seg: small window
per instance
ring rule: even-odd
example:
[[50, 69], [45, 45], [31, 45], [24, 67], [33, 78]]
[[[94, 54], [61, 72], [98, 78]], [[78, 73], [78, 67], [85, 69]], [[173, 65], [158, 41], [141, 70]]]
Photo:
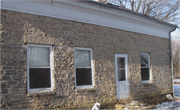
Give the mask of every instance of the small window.
[[74, 55], [75, 61], [75, 70], [76, 78], [75, 76], [76, 82], [76, 89], [87, 88], [93, 88], [93, 73], [92, 58], [93, 60], [92, 55], [92, 49], [88, 48], [81, 48], [75, 47], [75, 57]]
[[141, 69], [141, 78], [142, 82], [149, 82], [150, 78], [150, 62], [149, 53], [141, 53], [140, 55]]
[[123, 58], [119, 57], [118, 59], [117, 57], [118, 63], [118, 81], [126, 81], [126, 73], [125, 62], [125, 58]]
[[46, 45], [41, 45], [27, 44], [27, 71], [28, 77], [27, 75], [28, 81], [28, 92], [46, 91], [52, 91], [52, 67], [52, 46]]

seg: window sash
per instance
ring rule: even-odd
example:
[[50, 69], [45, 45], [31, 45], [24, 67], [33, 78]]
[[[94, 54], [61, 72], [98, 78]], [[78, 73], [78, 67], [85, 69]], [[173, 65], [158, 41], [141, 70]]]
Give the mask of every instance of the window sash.
[[[41, 91], [39, 92], [44, 91], [53, 91], [53, 85], [54, 87], [53, 80], [52, 69], [53, 65], [52, 61], [54, 60], [52, 60], [53, 56], [52, 46], [50, 45], [43, 45], [31, 44], [27, 44], [27, 89], [29, 93], [34, 92], [36, 92]], [[47, 67], [30, 67], [29, 64], [29, 54], [28, 56], [29, 52], [29, 47], [35, 47], [42, 48], [40, 47], [45, 48], [43, 47], [48, 48], [49, 48], [49, 52], [48, 55], [50, 62], [49, 60], [49, 65], [51, 66]], [[49, 72], [50, 76], [50, 87], [42, 88], [34, 88], [30, 89], [30, 81], [29, 77], [30, 79], [30, 73], [29, 73], [30, 71], [29, 70], [34, 68], [35, 69], [39, 69], [37, 68], [41, 69], [45, 68], [44, 69], [48, 68], [47, 69], [49, 68], [50, 70], [50, 74]]]
[[42, 47], [35, 46], [37, 47], [33, 46], [28, 46], [28, 52], [29, 50], [28, 57], [29, 61], [28, 64], [29, 62], [29, 67], [50, 67], [50, 48], [48, 47], [44, 47], [40, 46]]
[[78, 67], [91, 67], [91, 57], [90, 59], [91, 55], [90, 52], [92, 51], [88, 50], [77, 50], [76, 48], [75, 53], [75, 66]]
[[76, 84], [77, 86], [81, 86], [92, 85], [92, 69], [90, 68], [76, 68]]
[[[147, 58], [148, 62], [148, 67], [141, 66], [141, 69], [142, 67], [141, 72], [141, 82], [143, 83], [147, 83], [151, 80], [150, 71], [150, 57], [149, 53], [140, 53], [140, 56], [143, 55], [148, 55], [148, 60]], [[142, 69], [143, 69], [148, 69], [148, 72], [149, 76], [148, 80], [142, 80], [143, 79], [145, 78], [142, 78], [143, 75], [144, 76], [143, 74], [142, 76], [143, 73], [142, 74]], [[141, 57], [140, 58], [140, 64], [141, 62]]]
[[45, 88], [50, 88], [51, 86], [51, 76], [50, 78], [51, 72], [50, 73], [51, 69], [49, 68], [29, 68], [29, 77], [30, 85], [30, 89], [34, 89]]
[[[74, 47], [74, 57], [75, 61], [74, 59], [75, 63], [74, 65], [75, 69], [75, 88], [78, 89], [91, 88], [95, 87], [94, 86], [93, 72], [93, 59], [92, 61], [93, 58], [92, 53], [92, 49], [90, 48], [84, 48], [78, 47]], [[76, 67], [76, 58], [75, 54], [76, 50], [80, 51], [81, 50], [86, 50], [90, 51], [90, 66], [92, 67]], [[76, 69], [91, 69], [91, 74], [90, 72], [91, 76], [92, 84], [90, 85], [77, 85], [77, 80]]]

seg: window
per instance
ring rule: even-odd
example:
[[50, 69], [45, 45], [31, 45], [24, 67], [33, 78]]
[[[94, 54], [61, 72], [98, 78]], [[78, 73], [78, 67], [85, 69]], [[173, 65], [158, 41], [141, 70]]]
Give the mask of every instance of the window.
[[28, 88], [28, 92], [46, 91], [51, 91], [53, 90], [52, 71], [52, 54], [53, 56], [52, 50], [52, 46], [48, 45], [41, 45], [27, 44], [27, 70]]
[[126, 71], [125, 62], [125, 58], [121, 57], [123, 58], [120, 57], [118, 59], [117, 57], [118, 67], [118, 81], [126, 81]]
[[150, 62], [149, 53], [140, 53], [140, 57], [141, 67], [141, 78], [142, 82], [149, 82], [150, 78]]
[[76, 76], [75, 77], [75, 81], [76, 89], [91, 88], [95, 87], [93, 85], [93, 67], [92, 58], [93, 60], [92, 55], [92, 49], [90, 48], [80, 48], [76, 47], [74, 48], [75, 50], [74, 49], [75, 55], [74, 54], [75, 61], [75, 72]]

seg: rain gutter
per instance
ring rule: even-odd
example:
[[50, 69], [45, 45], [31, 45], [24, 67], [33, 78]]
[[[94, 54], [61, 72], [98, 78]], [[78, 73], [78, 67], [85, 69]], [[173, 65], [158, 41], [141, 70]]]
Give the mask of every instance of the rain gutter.
[[169, 38], [170, 46], [170, 50], [171, 58], [170, 56], [171, 63], [171, 67], [172, 79], [172, 83], [173, 97], [176, 97], [178, 96], [175, 96], [174, 91], [174, 82], [173, 69], [173, 60], [172, 51], [172, 47], [171, 36], [171, 32], [175, 31], [176, 29], [176, 27], [174, 27], [174, 29], [169, 32]]

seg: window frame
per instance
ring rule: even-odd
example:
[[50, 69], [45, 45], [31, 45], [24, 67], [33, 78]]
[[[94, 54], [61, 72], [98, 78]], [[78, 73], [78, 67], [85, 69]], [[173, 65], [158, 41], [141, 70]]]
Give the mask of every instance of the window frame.
[[[74, 62], [75, 76], [75, 89], [81, 89], [94, 88], [94, 70], [93, 59], [93, 55], [92, 48], [88, 48], [78, 47], [74, 47]], [[91, 62], [91, 67], [81, 67], [84, 68], [91, 68], [92, 84], [93, 85], [85, 85], [77, 86], [76, 81], [76, 68], [75, 55], [76, 50], [86, 50], [90, 51], [91, 58], [90, 56], [91, 60], [90, 58]], [[78, 66], [77, 68], [79, 68]]]
[[[127, 77], [128, 72], [127, 74], [127, 66], [128, 68], [127, 64], [127, 60], [126, 62], [127, 56], [124, 54], [120, 54], [122, 55], [118, 55], [121, 57], [117, 57], [117, 66], [119, 65], [118, 62], [118, 58], [124, 58], [125, 67], [123, 68], [119, 67], [121, 68], [117, 67], [117, 72], [118, 74], [119, 72], [119, 70], [125, 70], [125, 80], [120, 80], [121, 81], [127, 81], [128, 75]], [[118, 81], [119, 81], [119, 74], [117, 75], [118, 77]]]
[[[39, 92], [49, 91], [53, 91], [54, 84], [53, 81], [54, 83], [53, 74], [53, 70], [52, 72], [53, 68], [53, 56], [52, 45], [48, 45], [34, 44], [27, 44], [27, 89], [28, 93]], [[50, 68], [50, 76], [51, 82], [50, 83], [51, 87], [47, 88], [42, 88], [30, 89], [30, 81], [29, 77], [30, 79], [29, 75], [30, 77], [29, 72], [29, 67], [30, 69], [29, 64], [29, 58], [28, 60], [29, 56], [29, 47], [43, 47], [41, 48], [45, 47], [50, 49], [50, 51], [49, 55], [50, 59], [49, 58], [50, 62], [50, 66], [48, 67], [36, 67], [39, 68]]]
[[[150, 68], [150, 53], [140, 53], [140, 55], [143, 54], [147, 54], [148, 56], [148, 64], [149, 66], [147, 67], [141, 67], [141, 57], [140, 60], [140, 67], [143, 68], [149, 68], [149, 80], [142, 80], [141, 78], [141, 83], [150, 83], [151, 79], [151, 73]], [[141, 75], [141, 77], [142, 77], [142, 76]]]

